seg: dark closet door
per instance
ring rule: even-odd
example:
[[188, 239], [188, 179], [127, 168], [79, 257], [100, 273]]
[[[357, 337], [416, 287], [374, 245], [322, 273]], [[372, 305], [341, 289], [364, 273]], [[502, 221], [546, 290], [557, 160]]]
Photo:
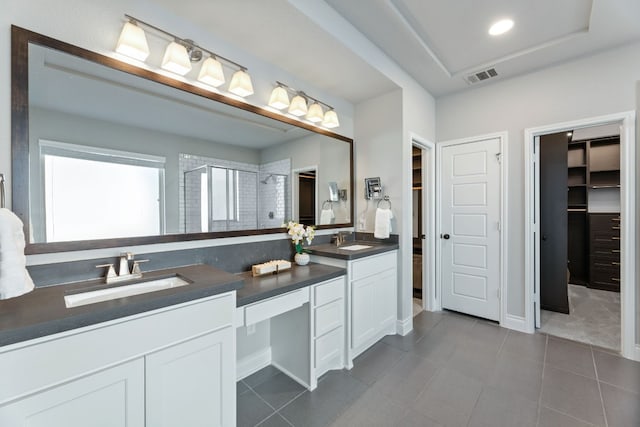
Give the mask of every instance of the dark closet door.
[[567, 225], [567, 206], [568, 201], [567, 184], [568, 171], [567, 167], [568, 139], [566, 133], [559, 133], [540, 137], [540, 268], [540, 297], [542, 309], [565, 313], [569, 313], [568, 298], [567, 267], [568, 230]]

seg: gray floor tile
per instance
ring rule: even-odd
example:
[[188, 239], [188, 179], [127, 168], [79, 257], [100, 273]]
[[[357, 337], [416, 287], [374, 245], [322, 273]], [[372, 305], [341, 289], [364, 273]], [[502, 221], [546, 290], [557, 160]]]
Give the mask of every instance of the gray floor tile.
[[237, 381], [236, 385], [237, 387], [237, 395], [240, 395], [249, 391], [250, 390], [248, 386], [242, 381]]
[[496, 354], [501, 347], [507, 335], [507, 329], [503, 328], [492, 322], [482, 321], [477, 321], [470, 330], [468, 341], [475, 342], [490, 347], [495, 348]]
[[478, 341], [473, 340], [459, 343], [446, 364], [447, 367], [484, 382], [487, 381], [497, 365], [497, 359], [498, 347], [489, 345]]
[[549, 337], [547, 347], [546, 363], [554, 367], [590, 377], [595, 379], [595, 373], [592, 354], [590, 346], [581, 344], [567, 340]]
[[272, 365], [270, 365], [258, 371], [243, 379], [246, 385], [252, 388], [257, 386], [272, 377], [280, 373], [278, 369]]
[[292, 424], [290, 423], [277, 413], [274, 414], [256, 426], [257, 427], [292, 427]]
[[547, 336], [543, 334], [527, 334], [509, 330], [503, 346], [500, 352], [511, 353], [530, 360], [540, 363], [544, 362], [545, 351], [547, 339]]
[[367, 386], [343, 371], [330, 371], [318, 385], [317, 389], [311, 393], [306, 391], [279, 411], [281, 415], [296, 427], [313, 426], [324, 426], [329, 425], [359, 397], [366, 391]]
[[395, 425], [405, 427], [444, 427], [443, 425], [437, 422], [414, 410], [408, 409], [405, 414]]
[[354, 360], [354, 367], [349, 373], [355, 378], [367, 384], [372, 384], [396, 363], [400, 360], [405, 353], [382, 342], [378, 342]]
[[489, 377], [488, 384], [497, 389], [509, 393], [513, 393], [532, 400], [538, 400], [542, 384], [542, 378], [543, 364], [534, 362], [514, 354], [503, 352], [498, 358], [495, 368]]
[[592, 427], [593, 425], [582, 421], [548, 408], [542, 407], [540, 411], [538, 427]]
[[637, 362], [604, 352], [594, 351], [594, 357], [599, 380], [621, 388], [637, 392], [640, 392], [640, 362]]
[[383, 427], [397, 425], [398, 421], [403, 418], [406, 412], [405, 408], [398, 405], [391, 401], [385, 396], [378, 394], [375, 390], [369, 389], [342, 414], [339, 417], [333, 425], [335, 427], [341, 426], [358, 427], [378, 426]]
[[425, 415], [429, 418], [443, 425], [450, 427], [466, 426], [472, 411], [482, 390], [482, 382], [446, 368], [438, 372], [426, 388], [418, 397], [414, 405], [413, 409]]
[[543, 379], [542, 404], [548, 407], [570, 415], [590, 423], [600, 426], [604, 426], [604, 418], [598, 385], [595, 380], [559, 369], [554, 368], [546, 365]]
[[454, 337], [450, 337], [445, 334], [438, 333], [436, 334], [428, 333], [418, 342], [416, 344], [412, 352], [413, 353], [441, 364], [447, 363], [455, 351], [457, 346], [458, 342]]
[[274, 410], [251, 390], [242, 394], [237, 397], [237, 427], [252, 427], [264, 420], [269, 416], [274, 413]]
[[423, 336], [439, 323], [445, 314], [442, 312], [430, 312], [424, 311], [417, 315], [413, 319], [413, 330], [421, 337]]
[[399, 350], [407, 352], [413, 350], [416, 344], [424, 335], [420, 335], [415, 331], [413, 331], [408, 334], [404, 336], [398, 335], [388, 335], [383, 338], [382, 342], [386, 344]]
[[259, 395], [259, 396], [275, 409], [277, 410], [300, 394], [305, 391], [304, 387], [280, 371], [279, 373], [271, 377], [252, 389]]
[[431, 379], [440, 369], [435, 363], [417, 356], [408, 355], [392, 368], [374, 384], [371, 388], [377, 393], [384, 396], [391, 401], [401, 406], [406, 407], [410, 407], [420, 394], [426, 387]]
[[475, 407], [472, 412], [468, 427], [511, 427], [515, 426], [524, 427], [535, 427], [538, 413], [538, 405], [537, 400], [530, 400], [514, 394], [510, 394], [490, 387], [485, 387], [482, 392]]
[[635, 427], [640, 426], [640, 395], [636, 393], [624, 390], [605, 384], [601, 384], [602, 393], [608, 425], [610, 427]]

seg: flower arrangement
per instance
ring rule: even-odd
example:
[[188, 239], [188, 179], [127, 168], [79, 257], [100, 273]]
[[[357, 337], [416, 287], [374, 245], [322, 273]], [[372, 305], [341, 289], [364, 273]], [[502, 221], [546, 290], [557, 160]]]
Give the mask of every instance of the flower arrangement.
[[288, 233], [291, 238], [292, 242], [295, 246], [296, 253], [300, 254], [304, 253], [303, 245], [303, 241], [306, 240], [307, 244], [310, 244], [313, 239], [315, 235], [315, 229], [311, 226], [306, 226], [293, 221], [289, 221], [286, 226]]

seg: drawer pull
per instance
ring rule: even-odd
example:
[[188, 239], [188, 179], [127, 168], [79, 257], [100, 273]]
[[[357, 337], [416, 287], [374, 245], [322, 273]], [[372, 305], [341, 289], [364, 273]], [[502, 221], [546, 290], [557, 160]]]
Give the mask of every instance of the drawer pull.
[[619, 230], [622, 228], [619, 226], [612, 226], [611, 229], [614, 230]]
[[616, 278], [611, 278], [612, 281], [616, 282], [620, 282], [620, 279]]
[[615, 217], [610, 219], [612, 220], [610, 221], [616, 222], [620, 222], [620, 217]]
[[618, 249], [612, 249], [611, 252], [614, 253], [620, 253], [620, 250]]
[[614, 236], [610, 238], [612, 239], [610, 240], [620, 240], [620, 237]]
[[620, 262], [611, 262], [611, 264], [615, 266], [619, 266], [621, 265]]

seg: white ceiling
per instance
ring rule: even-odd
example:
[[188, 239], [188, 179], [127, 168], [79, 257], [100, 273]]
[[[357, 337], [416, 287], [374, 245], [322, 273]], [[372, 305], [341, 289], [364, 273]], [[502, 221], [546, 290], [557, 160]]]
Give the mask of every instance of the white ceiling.
[[[436, 97], [466, 89], [468, 85], [464, 79], [466, 75], [493, 66], [500, 75], [481, 84], [519, 75], [625, 44], [640, 39], [640, 0], [324, 0], [334, 9], [424, 87]], [[297, 9], [294, 2], [283, 0], [180, 0], [152, 0], [173, 13], [206, 29], [265, 61], [277, 64], [286, 71], [332, 94], [356, 103], [394, 89], [395, 85], [378, 71], [375, 64], [369, 64]], [[486, 33], [490, 24], [503, 16], [515, 20], [514, 30], [500, 37], [491, 37]]]

